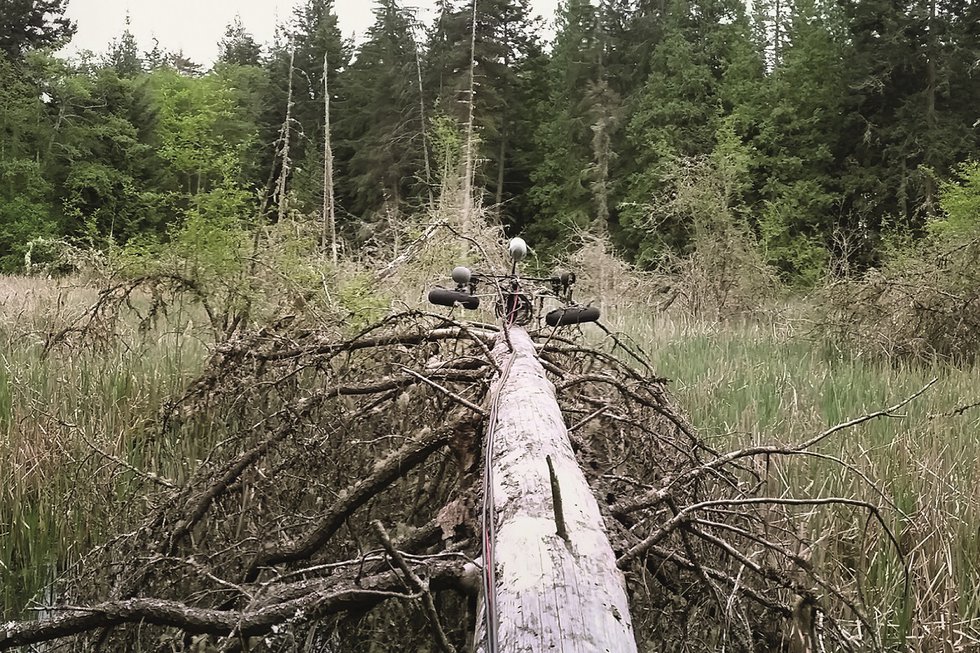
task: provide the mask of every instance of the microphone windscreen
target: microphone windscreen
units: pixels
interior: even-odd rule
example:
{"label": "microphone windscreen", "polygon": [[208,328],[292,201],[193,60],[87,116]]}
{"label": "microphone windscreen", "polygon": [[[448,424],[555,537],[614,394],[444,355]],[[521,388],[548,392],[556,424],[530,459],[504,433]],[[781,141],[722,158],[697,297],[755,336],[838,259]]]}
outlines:
{"label": "microphone windscreen", "polygon": [[516,237],[511,239],[508,248],[509,253],[512,259],[516,262],[518,262],[525,258],[528,252],[528,247],[525,241],[521,237]]}
{"label": "microphone windscreen", "polygon": [[433,304],[442,306],[453,307],[458,303],[464,308],[472,310],[478,308],[480,302],[479,297],[474,296],[467,293],[443,288],[433,288],[428,295],[428,301]]}
{"label": "microphone windscreen", "polygon": [[464,266],[457,266],[452,271],[451,276],[454,282],[461,285],[470,283],[472,275],[470,269]]}
{"label": "microphone windscreen", "polygon": [[572,306],[570,307],[556,309],[548,313],[546,317],[546,323],[552,327],[589,322],[594,322],[598,320],[600,315],[599,309],[595,307],[588,307]]}

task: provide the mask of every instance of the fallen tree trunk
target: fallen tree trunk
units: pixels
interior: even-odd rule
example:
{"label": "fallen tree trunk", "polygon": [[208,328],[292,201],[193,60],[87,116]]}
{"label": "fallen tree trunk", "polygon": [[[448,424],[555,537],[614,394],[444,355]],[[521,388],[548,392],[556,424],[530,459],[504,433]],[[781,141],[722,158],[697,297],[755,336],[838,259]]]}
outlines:
{"label": "fallen tree trunk", "polygon": [[[484,528],[489,538],[493,574],[485,603],[493,621],[490,634],[483,633],[481,650],[515,652],[531,651],[604,652],[627,653],[637,651],[622,572],[617,567],[596,500],[576,460],[555,395],[555,391],[536,356],[533,342],[523,329],[514,327],[499,337],[492,354],[502,372],[492,391],[495,411],[487,437],[492,438],[487,523]],[[495,638],[495,648],[486,641]]]}

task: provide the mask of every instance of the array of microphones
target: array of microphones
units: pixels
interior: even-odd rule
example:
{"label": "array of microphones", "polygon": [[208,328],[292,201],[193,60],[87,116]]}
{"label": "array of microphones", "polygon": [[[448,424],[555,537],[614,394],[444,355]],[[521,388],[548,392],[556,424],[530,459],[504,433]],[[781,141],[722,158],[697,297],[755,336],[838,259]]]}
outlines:
{"label": "array of microphones", "polygon": [[[549,326],[554,327],[597,321],[600,315],[599,308],[588,306],[580,306],[571,302],[571,288],[576,279],[574,272],[561,271],[557,273],[548,280],[556,297],[563,299],[568,305],[553,310],[546,314],[545,321]],[[451,277],[456,285],[454,289],[439,287],[433,288],[428,295],[428,301],[432,304],[449,307],[460,306],[465,309],[474,310],[480,307],[480,297],[475,294],[477,283],[481,279],[465,266],[457,266],[452,270]],[[527,256],[528,246],[522,238],[512,238],[507,249],[513,262],[511,276],[515,274],[516,264]],[[517,292],[508,289],[506,293]]]}

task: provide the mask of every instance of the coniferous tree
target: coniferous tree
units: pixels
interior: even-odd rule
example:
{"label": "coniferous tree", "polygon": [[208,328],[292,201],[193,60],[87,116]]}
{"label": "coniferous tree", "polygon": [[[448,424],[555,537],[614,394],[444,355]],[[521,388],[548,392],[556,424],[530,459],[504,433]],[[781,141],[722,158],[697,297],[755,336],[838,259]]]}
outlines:
{"label": "coniferous tree", "polygon": [[669,4],[662,42],[656,45],[651,56],[650,73],[641,91],[633,96],[628,131],[636,157],[636,170],[630,178],[621,222],[634,255],[647,264],[655,262],[666,250],[682,251],[690,238],[690,224],[680,216],[661,214],[657,199],[678,160],[694,157],[706,157],[714,151],[721,120],[734,109],[733,102],[743,92],[739,87],[750,84],[762,72],[758,54],[751,47],[751,29],[742,3],[730,0],[675,0]]}
{"label": "coniferous tree", "polygon": [[415,19],[397,0],[375,0],[375,20],[349,69],[345,73],[345,102],[336,125],[339,136],[350,156],[347,181],[343,184],[348,201],[348,209],[356,215],[365,216],[384,207],[395,213],[419,188],[423,142],[416,65],[416,44],[412,36]]}
{"label": "coniferous tree", "polygon": [[477,186],[485,190],[488,200],[495,205],[504,204],[525,189],[529,172],[520,144],[526,144],[531,127],[525,117],[525,108],[533,91],[528,83],[541,52],[535,33],[528,0],[480,0],[455,3],[443,0],[438,5],[438,17],[429,37],[426,61],[426,85],[434,100],[435,111],[463,126],[468,119],[471,60],[471,35],[473,40],[474,121],[480,145],[479,157],[483,162],[476,180]]}
{"label": "coniferous tree", "polygon": [[4,0],[0,5],[0,48],[11,60],[20,59],[28,49],[55,48],[68,42],[75,33],[76,25],[64,16],[68,0]]}
{"label": "coniferous tree", "polygon": [[130,18],[128,13],[125,20],[125,28],[121,35],[110,43],[109,48],[103,60],[104,65],[113,69],[121,77],[133,78],[143,72],[143,62],[140,56],[137,42],[134,35],[130,30]]}
{"label": "coniferous tree", "polygon": [[121,77],[113,67],[94,68],[68,65],[57,73],[50,88],[49,120],[54,124],[46,144],[45,171],[55,187],[55,205],[62,235],[86,238],[91,244],[101,244],[107,237],[122,242],[135,235],[161,233],[168,222],[165,195],[166,166],[158,158],[153,135],[156,113],[151,96],[142,79]]}
{"label": "coniferous tree", "polygon": [[[339,29],[333,0],[307,0],[295,8],[292,22],[285,30],[288,42],[274,46],[270,62],[270,76],[277,84],[273,106],[277,109],[272,120],[273,129],[278,132],[286,112],[286,89],[290,78],[289,63],[293,49],[294,70],[292,76],[294,104],[291,114],[296,137],[291,140],[290,157],[295,163],[296,183],[292,186],[299,201],[298,209],[312,212],[318,210],[322,203],[323,191],[324,88],[323,80],[325,60],[328,68],[326,72],[330,77],[331,115],[339,115],[344,91],[340,71],[347,67],[350,57],[349,45],[344,40]],[[346,175],[346,161],[351,157],[348,151],[338,148],[335,154],[336,167],[340,176]]]}
{"label": "coniferous tree", "polygon": [[145,51],[142,58],[144,62],[147,71],[154,71],[169,65],[170,54],[163,49],[158,39],[153,38],[153,47],[150,51]]}
{"label": "coniferous tree", "polygon": [[954,164],[976,154],[980,141],[975,127],[977,103],[980,97],[975,71],[980,49],[980,10],[975,3],[957,1],[917,0],[907,5],[879,0],[839,0],[847,20],[851,51],[846,63],[849,91],[844,106],[846,141],[851,146],[841,159],[848,164],[844,175],[845,199],[841,210],[853,227],[876,233],[885,225],[917,230],[936,209],[936,177],[946,177]]}
{"label": "coniferous tree", "polygon": [[[669,3],[665,0],[607,0],[605,32],[611,43],[610,47],[612,60],[608,67],[615,72],[614,77],[624,81],[617,89],[625,98],[641,88],[649,75],[651,58],[654,50],[663,38],[664,27]],[[615,70],[617,62],[621,69]]]}
{"label": "coniferous tree", "polygon": [[[792,4],[782,2],[783,19],[780,26],[779,58],[766,81],[765,92],[759,94],[754,102],[745,102],[739,110],[754,123],[753,146],[757,155],[758,196],[761,202],[758,208],[759,232],[768,258],[787,278],[812,281],[823,272],[827,251],[840,218],[841,189],[839,159],[842,145],[839,128],[846,93],[845,42],[840,12],[832,5],[821,1],[799,0]],[[776,49],[769,45],[768,56]]]}
{"label": "coniferous tree", "polygon": [[545,117],[537,131],[535,142],[540,159],[532,174],[535,185],[529,192],[531,200],[538,210],[538,219],[528,225],[528,232],[535,241],[552,243],[559,241],[572,229],[589,227],[595,214],[593,200],[589,187],[589,170],[593,165],[592,126],[594,117],[590,115],[589,90],[601,81],[602,44],[598,30],[598,12],[588,0],[565,0],[559,11],[556,37],[546,75],[548,90],[540,114]]}
{"label": "coniferous tree", "polygon": [[195,62],[185,55],[182,49],[170,54],[168,61],[171,67],[181,75],[190,76],[197,76],[201,74],[201,65]]}
{"label": "coniferous tree", "polygon": [[236,15],[233,21],[225,29],[224,36],[219,43],[218,61],[243,66],[258,66],[261,61],[262,48],[254,39],[251,33],[246,30],[241,21],[240,15]]}

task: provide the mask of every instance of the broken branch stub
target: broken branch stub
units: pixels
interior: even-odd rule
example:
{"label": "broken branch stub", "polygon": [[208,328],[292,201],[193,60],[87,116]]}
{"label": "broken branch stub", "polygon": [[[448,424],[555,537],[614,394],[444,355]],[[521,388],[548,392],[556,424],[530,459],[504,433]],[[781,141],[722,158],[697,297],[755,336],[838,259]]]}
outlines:
{"label": "broken branch stub", "polygon": [[[496,421],[491,423],[493,443],[492,459],[488,463],[495,534],[493,543],[494,595],[489,603],[495,609],[497,650],[504,651],[633,652],[636,647],[623,575],[618,568],[595,497],[576,460],[555,395],[555,391],[535,353],[534,343],[523,329],[514,327],[509,332],[513,353],[501,334],[491,354],[503,372],[493,388],[496,411]],[[561,518],[567,532],[567,541],[557,533],[552,477],[560,488]],[[548,457],[555,473],[549,473]]]}

